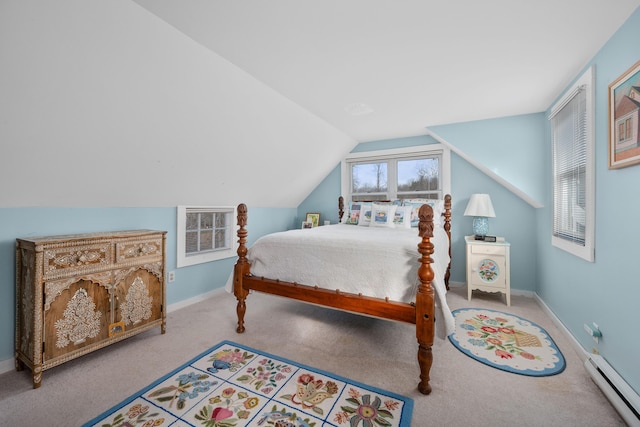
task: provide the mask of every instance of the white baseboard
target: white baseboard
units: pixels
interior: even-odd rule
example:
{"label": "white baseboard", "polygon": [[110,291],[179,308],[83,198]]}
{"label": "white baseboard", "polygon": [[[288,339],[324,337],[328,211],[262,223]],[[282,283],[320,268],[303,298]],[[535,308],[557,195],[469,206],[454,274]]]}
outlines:
{"label": "white baseboard", "polygon": [[171,304],[167,306],[167,314],[172,312],[189,306],[196,303],[215,297],[224,293],[225,291],[224,286],[205,293],[197,295],[194,297]]}
{"label": "white baseboard", "polygon": [[10,358],[12,359],[8,359],[0,361],[0,374],[2,374],[10,371],[14,369],[15,369],[15,358]]}
{"label": "white baseboard", "polygon": [[[526,296],[524,297],[534,298],[535,294],[534,292],[530,291],[521,290],[512,288],[510,291],[511,295]],[[452,288],[466,288],[467,286],[466,282],[456,282],[450,281],[449,283],[449,287]]]}
{"label": "white baseboard", "polygon": [[[213,290],[179,302],[171,304],[167,306],[167,313],[168,313],[184,308],[196,303],[218,296],[225,292],[224,286]],[[0,361],[0,374],[8,372],[15,369],[15,358],[3,360]]]}
{"label": "white baseboard", "polygon": [[569,341],[575,352],[576,352],[583,362],[587,359],[588,353],[565,326],[562,322],[553,312],[539,296],[538,294],[534,293],[534,297],[536,301],[545,313],[551,318],[554,323],[561,331],[566,337]]}
{"label": "white baseboard", "polygon": [[[534,298],[543,311],[551,318],[554,323],[569,340],[572,346],[583,362],[588,358],[588,354],[566,327],[539,296],[537,293],[531,291],[527,291],[516,289],[511,289],[511,295],[516,295]],[[459,288],[467,286],[465,282],[449,282],[450,287]]]}
{"label": "white baseboard", "polygon": [[450,281],[449,283],[449,287],[457,288],[466,287],[466,283],[462,282],[458,282]]}

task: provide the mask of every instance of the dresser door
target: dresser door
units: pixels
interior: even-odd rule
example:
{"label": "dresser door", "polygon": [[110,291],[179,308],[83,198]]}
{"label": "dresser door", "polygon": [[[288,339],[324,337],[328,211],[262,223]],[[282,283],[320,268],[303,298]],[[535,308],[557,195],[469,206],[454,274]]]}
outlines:
{"label": "dresser door", "polygon": [[108,290],[103,286],[90,280],[72,279],[53,281],[45,283],[45,295],[44,328],[44,362],[91,345],[108,338],[108,325],[110,321],[110,300]]}
{"label": "dresser door", "polygon": [[506,286],[506,261],[503,247],[497,246],[489,246],[473,245],[471,252],[470,262],[471,272],[471,281],[472,285],[486,287],[494,287],[504,289]]}
{"label": "dresser door", "polygon": [[111,327],[113,334],[129,331],[160,319],[163,301],[162,286],[159,278],[154,274],[143,268],[138,268],[126,271],[122,270],[117,275],[118,279],[114,290],[114,323]]}

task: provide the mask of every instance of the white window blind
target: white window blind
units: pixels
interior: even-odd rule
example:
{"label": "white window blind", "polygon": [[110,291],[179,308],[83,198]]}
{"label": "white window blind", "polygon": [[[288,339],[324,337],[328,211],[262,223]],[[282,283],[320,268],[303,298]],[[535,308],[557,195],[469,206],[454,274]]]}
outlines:
{"label": "white window blind", "polygon": [[558,103],[552,110],[550,115],[553,150],[553,231],[552,240],[555,245],[593,262],[593,211],[594,188],[593,183],[593,150],[591,102],[590,96],[592,91],[591,84],[586,83],[591,77],[589,72],[589,79],[583,77]]}

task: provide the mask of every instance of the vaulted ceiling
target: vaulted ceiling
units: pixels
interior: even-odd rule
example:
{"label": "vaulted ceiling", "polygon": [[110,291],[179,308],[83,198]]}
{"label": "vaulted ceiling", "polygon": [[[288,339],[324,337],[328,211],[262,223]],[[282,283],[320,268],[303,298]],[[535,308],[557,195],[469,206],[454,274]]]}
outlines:
{"label": "vaulted ceiling", "polygon": [[[15,183],[0,187],[1,207],[233,205],[241,202],[260,207],[296,208],[359,142],[424,134],[429,126],[544,111],[640,4],[640,0],[542,0],[526,2],[510,0],[460,0],[453,2],[426,0],[245,0],[138,0],[82,1],[3,0],[0,4],[0,90],[4,102],[0,103],[0,138],[4,143],[0,160],[0,182]],[[24,164],[37,173],[24,174]]]}
{"label": "vaulted ceiling", "polygon": [[427,126],[544,111],[639,5],[640,0],[539,0],[535,1],[487,0],[436,1],[432,0],[328,0],[316,1],[282,0],[255,1],[165,0],[133,0],[205,47],[213,51],[294,102],[358,141],[364,141],[423,134]]}

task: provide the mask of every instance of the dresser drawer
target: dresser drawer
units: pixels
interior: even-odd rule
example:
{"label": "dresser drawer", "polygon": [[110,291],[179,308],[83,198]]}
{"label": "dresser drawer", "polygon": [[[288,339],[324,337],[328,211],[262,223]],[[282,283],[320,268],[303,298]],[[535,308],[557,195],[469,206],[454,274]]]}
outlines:
{"label": "dresser drawer", "polygon": [[504,255],[505,251],[504,246],[492,245],[471,245],[471,253],[475,254],[496,255]]}
{"label": "dresser drawer", "polygon": [[96,270],[107,267],[112,263],[111,256],[111,244],[107,242],[94,244],[74,246],[68,246],[49,249],[44,249],[43,272],[45,277],[51,277],[79,273]]}
{"label": "dresser drawer", "polygon": [[116,245],[116,263],[122,263],[135,262],[139,260],[146,260],[150,258],[158,258],[162,256],[162,238],[160,237],[141,241],[140,239],[133,241],[128,241],[118,242]]}

